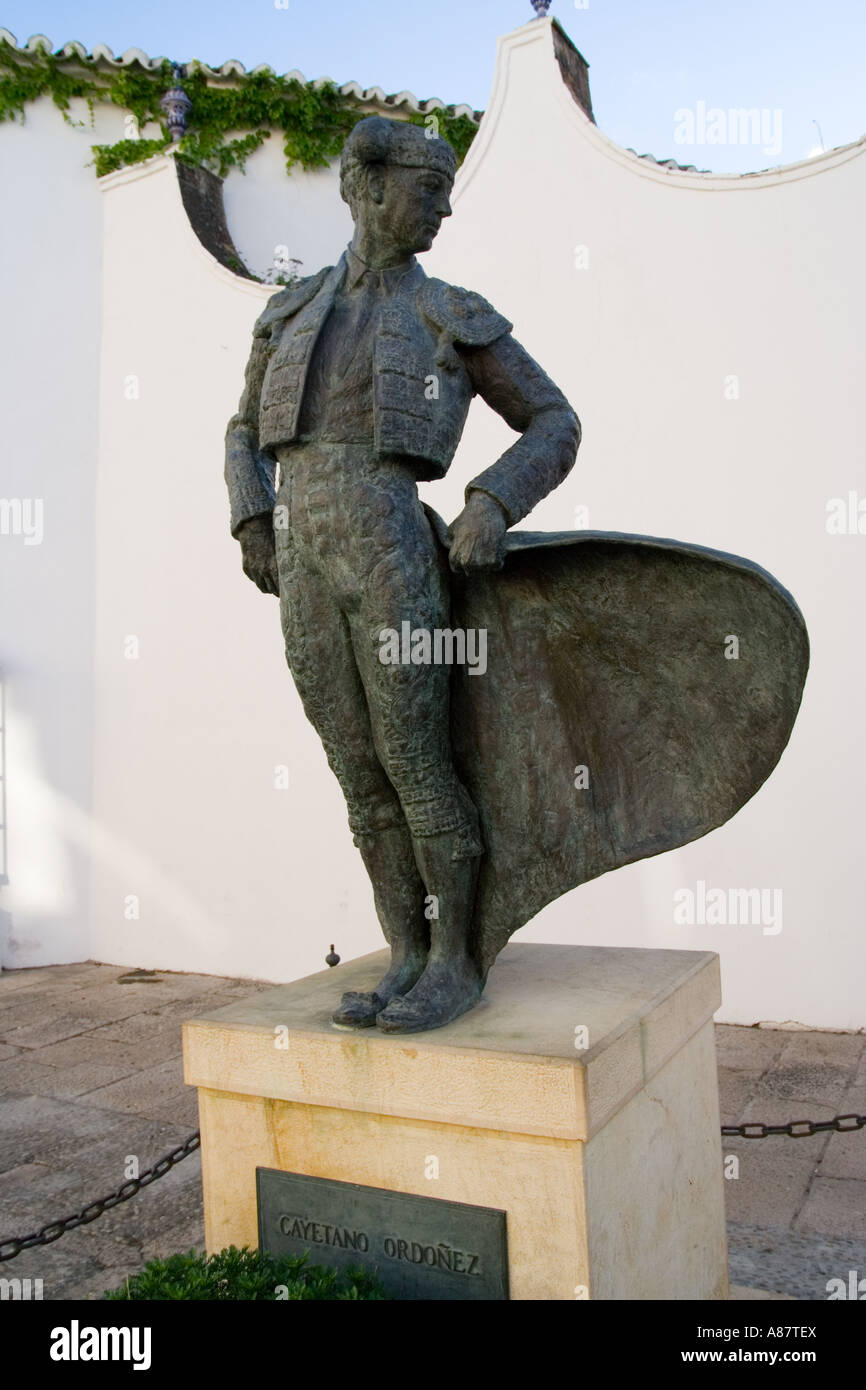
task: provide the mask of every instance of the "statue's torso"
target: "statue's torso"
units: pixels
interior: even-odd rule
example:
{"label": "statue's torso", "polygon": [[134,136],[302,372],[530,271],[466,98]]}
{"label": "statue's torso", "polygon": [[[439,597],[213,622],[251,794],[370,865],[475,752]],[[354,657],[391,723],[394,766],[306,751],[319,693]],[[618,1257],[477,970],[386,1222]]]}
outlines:
{"label": "statue's torso", "polygon": [[[440,282],[429,281],[419,266],[413,265],[387,293],[373,297],[366,313],[343,288],[345,260],[326,275],[307,303],[286,317],[276,316],[268,326],[268,362],[262,385],[259,424],[259,448],[274,455],[280,445],[311,438],[339,443],[354,439],[370,443],[379,457],[410,459],[417,479],[439,478],[446,472],[461,436],[474,388],[448,326],[434,321]],[[500,333],[511,326],[501,319]]]}

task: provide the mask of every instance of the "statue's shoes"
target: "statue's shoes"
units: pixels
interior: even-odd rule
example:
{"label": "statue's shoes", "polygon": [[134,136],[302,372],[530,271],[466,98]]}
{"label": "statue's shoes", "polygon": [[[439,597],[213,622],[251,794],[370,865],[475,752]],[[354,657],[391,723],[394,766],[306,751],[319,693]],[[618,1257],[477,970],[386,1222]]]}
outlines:
{"label": "statue's shoes", "polygon": [[378,1014],[385,1006],[385,1002],[375,992],[369,993],[350,991],[343,994],[339,1007],[332,1016],[331,1021],[334,1027],[350,1030],[374,1026]]}
{"label": "statue's shoes", "polygon": [[403,1033],[427,1031],[442,1027],[455,1020],[477,1004],[481,996],[481,990],[462,995],[459,999],[434,1003],[430,1001],[412,1001],[406,996],[397,997],[391,1000],[387,1007],[378,1012],[375,1018],[375,1025],[384,1033]]}

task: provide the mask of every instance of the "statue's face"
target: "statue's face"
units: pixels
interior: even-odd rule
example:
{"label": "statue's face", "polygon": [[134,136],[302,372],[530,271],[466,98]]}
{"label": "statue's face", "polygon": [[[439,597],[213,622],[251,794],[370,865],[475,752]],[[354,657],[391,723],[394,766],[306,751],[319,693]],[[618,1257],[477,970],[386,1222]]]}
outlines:
{"label": "statue's face", "polygon": [[378,225],[395,249],[402,251],[406,256],[430,249],[444,217],[452,215],[449,196],[453,182],[447,175],[432,169],[391,165],[377,171],[374,186]]}

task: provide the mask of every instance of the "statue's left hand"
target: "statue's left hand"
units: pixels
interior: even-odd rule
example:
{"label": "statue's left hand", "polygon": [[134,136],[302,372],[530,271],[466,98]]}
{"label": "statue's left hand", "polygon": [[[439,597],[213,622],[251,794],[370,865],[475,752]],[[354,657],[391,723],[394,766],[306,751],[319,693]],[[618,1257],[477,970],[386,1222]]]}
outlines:
{"label": "statue's left hand", "polygon": [[451,544],[449,557],[451,569],[455,571],[464,571],[472,569],[491,570],[500,569],[503,563],[504,541],[507,525],[506,516],[499,504],[488,494],[476,490],[471,492],[465,507],[449,529]]}
{"label": "statue's left hand", "polygon": [[247,519],[238,527],[237,538],[241,547],[243,571],[262,592],[279,596],[280,591],[272,513],[261,513]]}

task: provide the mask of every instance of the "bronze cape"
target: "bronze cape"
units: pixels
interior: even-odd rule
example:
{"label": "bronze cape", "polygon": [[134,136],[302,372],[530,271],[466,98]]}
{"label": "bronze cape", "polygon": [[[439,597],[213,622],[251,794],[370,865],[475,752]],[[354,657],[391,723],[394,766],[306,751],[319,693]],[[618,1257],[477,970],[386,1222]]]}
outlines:
{"label": "bronze cape", "polygon": [[[754,795],[782,756],[798,710],[810,657],[805,621],[791,595],[768,573],[747,559],[675,541],[623,534],[582,531],[567,533],[510,532],[502,571],[453,576],[452,622],[455,627],[487,630],[487,670],[482,676],[455,665],[451,682],[451,719],[455,766],[480,812],[484,845],[472,932],[472,950],[484,977],[511,935],[559,895],[612,869],[684,845],[726,822]],[[447,548],[446,523],[428,506],[427,513],[442,545]],[[738,659],[725,657],[727,637],[739,639]],[[575,787],[575,769],[588,768],[588,788]]]}

